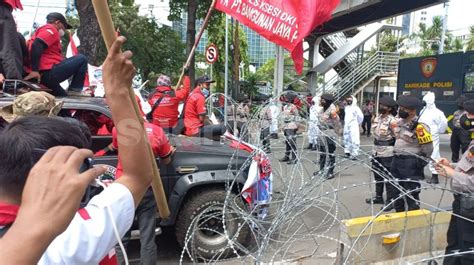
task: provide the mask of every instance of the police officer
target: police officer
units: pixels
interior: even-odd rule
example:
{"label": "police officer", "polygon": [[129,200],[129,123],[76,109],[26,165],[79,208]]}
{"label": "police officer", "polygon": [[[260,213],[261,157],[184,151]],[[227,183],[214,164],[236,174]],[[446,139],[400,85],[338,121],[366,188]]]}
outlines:
{"label": "police officer", "polygon": [[[393,98],[386,96],[379,99],[379,115],[374,119],[374,123],[372,125],[372,130],[374,137],[374,141],[372,167],[376,184],[375,197],[366,199],[366,203],[373,204],[384,204],[383,194],[384,188],[384,176],[389,174],[393,156],[393,151],[395,143],[395,134],[394,129],[398,120],[393,115],[396,111],[397,103]],[[385,209],[392,210],[390,206]]]}
{"label": "police officer", "polygon": [[394,155],[391,166],[391,174],[396,179],[387,186],[387,199],[397,212],[401,212],[407,210],[416,210],[420,209],[419,201],[420,187],[419,181],[424,179],[423,169],[427,165],[426,158],[430,158],[433,150],[433,145],[429,127],[426,124],[418,123],[417,108],[422,107],[422,102],[418,98],[411,96],[400,96],[397,102],[399,106],[399,118],[394,129],[396,139],[394,147]]}
{"label": "police officer", "polygon": [[296,133],[298,127],[296,121],[298,114],[298,110],[296,106],[292,103],[296,97],[296,94],[290,90],[284,97],[283,117],[284,123],[284,132],[286,148],[285,155],[282,159],[278,160],[281,162],[287,162],[287,164],[294,164],[297,162],[296,137]]}
{"label": "police officer", "polygon": [[[441,175],[452,179],[451,186],[454,191],[453,213],[457,215],[451,215],[451,219],[447,233],[447,245],[445,254],[448,255],[458,252],[460,253],[444,257],[444,264],[474,264],[474,254],[472,251],[474,248],[474,223],[470,221],[474,219],[474,183],[474,141],[471,141],[470,145],[457,164],[451,166],[446,158],[442,158],[436,166],[437,172]],[[474,100],[469,100],[464,102],[464,108],[469,112],[460,118],[460,126],[471,134],[474,134]],[[472,253],[462,253],[464,252],[470,252]]]}
{"label": "police officer", "polygon": [[326,93],[321,96],[320,104],[323,108],[319,123],[321,130],[323,139],[320,143],[319,147],[320,152],[320,158],[319,162],[320,170],[324,169],[326,165],[326,158],[330,159],[328,165],[329,167],[327,171],[326,179],[330,179],[334,178],[335,157],[334,153],[336,149],[336,139],[338,134],[341,134],[342,130],[340,119],[338,115],[336,107],[333,103],[335,100],[334,96]]}
{"label": "police officer", "polygon": [[464,153],[467,149],[471,140],[468,131],[464,130],[461,126],[460,122],[460,118],[467,113],[463,105],[466,99],[463,95],[457,100],[458,110],[454,112],[453,116],[453,128],[450,140],[450,146],[452,153],[452,159],[451,157],[453,163],[457,163],[459,159],[459,152],[461,149],[461,153]]}

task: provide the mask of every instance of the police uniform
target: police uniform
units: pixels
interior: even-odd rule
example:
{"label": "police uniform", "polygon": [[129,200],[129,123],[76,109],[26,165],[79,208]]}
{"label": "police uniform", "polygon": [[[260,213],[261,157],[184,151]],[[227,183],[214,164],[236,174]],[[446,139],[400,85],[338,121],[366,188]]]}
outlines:
{"label": "police uniform", "polygon": [[260,139],[262,142],[263,148],[266,153],[270,153],[271,152],[270,145],[270,130],[272,119],[272,114],[270,106],[267,106],[262,109],[261,109],[259,117],[260,119],[260,129],[261,127],[260,135]]}
{"label": "police uniform", "polygon": [[333,174],[335,166],[335,157],[334,153],[336,149],[336,140],[337,136],[342,130],[339,116],[338,115],[336,106],[332,103],[336,99],[330,94],[323,94],[320,99],[324,100],[326,105],[323,105],[323,111],[321,115],[319,124],[324,140],[319,143],[319,149],[321,153],[319,162],[320,170],[324,169],[326,165],[326,158],[329,158],[328,164],[327,179],[335,177]]}
{"label": "police uniform", "polygon": [[[474,247],[474,223],[468,220],[474,220],[474,208],[469,208],[469,206],[474,200],[469,200],[470,196],[474,196],[474,141],[472,141],[467,151],[463,155],[455,168],[455,173],[452,177],[451,187],[456,193],[454,194],[453,213],[468,219],[466,220],[454,215],[451,216],[451,218],[447,233],[447,240],[446,255],[458,252],[472,251]],[[472,252],[467,254],[458,254],[444,258],[444,264],[474,264],[474,255]]]}
{"label": "police uniform", "polygon": [[[394,131],[396,139],[394,147],[394,155],[391,166],[391,171],[392,177],[396,179],[387,186],[387,201],[395,201],[393,206],[397,212],[408,210],[416,210],[420,209],[419,201],[420,185],[419,181],[424,179],[424,175],[423,170],[427,163],[425,158],[430,158],[433,150],[433,146],[429,126],[417,122],[418,118],[416,117],[410,120],[401,117],[397,122]],[[422,104],[420,100],[412,96],[401,96],[397,102],[399,106],[412,110],[419,108]],[[406,202],[408,208],[404,207]]]}
{"label": "police uniform", "polygon": [[459,152],[464,153],[467,149],[471,140],[468,131],[461,128],[460,122],[460,118],[467,113],[462,106],[466,98],[462,98],[457,101],[460,108],[454,112],[453,117],[453,128],[450,140],[450,146],[452,153],[452,162],[454,163],[459,160]]}
{"label": "police uniform", "polygon": [[[284,162],[288,162],[288,164],[295,164],[296,162],[297,149],[296,148],[296,133],[298,126],[296,121],[298,114],[298,109],[294,104],[288,103],[283,107],[283,111],[282,115],[284,123],[284,132],[286,149],[285,152],[285,156],[279,161]],[[294,95],[287,95],[287,102],[293,102],[292,97]],[[291,159],[290,157],[291,154]]]}
{"label": "police uniform", "polygon": [[[372,169],[376,183],[375,197],[370,199],[366,199],[366,203],[376,203],[383,204],[384,178],[383,176],[389,175],[391,165],[393,157],[393,152],[395,141],[395,136],[394,127],[398,121],[390,112],[379,114],[374,120],[372,126],[372,130],[374,137],[373,157],[372,164]],[[379,100],[379,104],[391,108],[397,107],[394,99],[389,97],[384,97]]]}

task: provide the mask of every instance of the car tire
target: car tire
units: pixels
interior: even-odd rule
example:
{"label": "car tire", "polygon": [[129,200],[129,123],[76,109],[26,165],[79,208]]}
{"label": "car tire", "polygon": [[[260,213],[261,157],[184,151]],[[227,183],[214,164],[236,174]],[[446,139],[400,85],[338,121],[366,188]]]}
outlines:
{"label": "car tire", "polygon": [[[246,207],[241,199],[232,197],[227,200],[226,217],[222,215],[227,192],[223,190],[202,190],[192,195],[183,205],[178,217],[175,228],[176,237],[181,247],[185,248],[188,254],[192,258],[208,260],[228,258],[233,256],[241,247],[245,247],[249,244],[250,228],[243,218],[237,212],[244,210]],[[233,241],[232,248],[225,235],[222,220],[225,219],[226,229],[228,237]]]}

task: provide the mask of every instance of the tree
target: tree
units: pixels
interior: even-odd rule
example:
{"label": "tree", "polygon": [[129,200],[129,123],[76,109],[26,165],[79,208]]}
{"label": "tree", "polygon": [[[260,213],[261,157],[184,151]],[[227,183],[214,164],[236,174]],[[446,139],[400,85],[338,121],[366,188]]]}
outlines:
{"label": "tree", "polygon": [[[415,33],[409,38],[421,44],[422,50],[417,54],[418,56],[433,55],[438,53],[443,31],[443,20],[441,16],[435,16],[432,21],[432,25],[428,28],[425,23],[420,23],[418,33]],[[459,48],[459,42],[453,37],[451,33],[447,32],[446,31],[444,45],[444,50],[447,52],[453,52],[463,50]]]}
{"label": "tree", "polygon": [[466,50],[474,50],[474,25],[470,27],[470,36],[467,42],[466,46]]}
{"label": "tree", "polygon": [[248,95],[250,100],[250,105],[252,105],[252,100],[257,93],[258,91],[257,83],[259,80],[259,79],[258,75],[254,73],[250,73],[250,74],[246,76],[246,80],[244,82],[243,81],[241,86],[242,88],[244,93]]}
{"label": "tree", "polygon": [[[211,0],[170,0],[169,4],[170,6],[170,14],[169,19],[173,21],[178,21],[182,20],[182,15],[183,11],[187,11],[187,29],[186,48],[187,54],[189,54],[195,42],[196,32],[196,19],[200,18],[204,18],[212,2]],[[193,56],[189,69],[189,72],[191,80],[191,84],[194,84],[195,68],[194,70],[195,62],[195,56]]]}
{"label": "tree", "polygon": [[[213,77],[216,81],[215,90],[220,92],[224,92],[224,77],[223,75],[225,71],[225,57],[224,53],[225,49],[225,21],[226,17],[223,13],[219,13],[215,18],[215,22],[209,25],[208,30],[208,42],[215,44],[220,52],[220,54],[217,61],[211,66],[213,70]],[[249,60],[247,51],[248,49],[248,44],[246,34],[241,26],[236,26],[233,28],[237,31],[239,44],[234,46],[239,46],[236,56],[232,56],[235,50],[230,49],[232,45],[229,45],[229,74],[233,72],[231,67],[236,64],[240,65],[240,61],[244,63],[244,71],[246,75],[248,72]],[[229,44],[232,43],[235,36],[229,31]]]}
{"label": "tree", "polygon": [[[120,34],[128,37],[123,49],[128,49],[134,52],[134,56],[133,60],[142,79],[146,79],[158,73],[164,73],[170,75],[178,72],[184,61],[184,46],[176,33],[166,26],[160,27],[156,23],[154,18],[143,17],[138,15],[138,6],[134,4],[132,0],[116,0],[110,2],[110,8],[114,24],[119,30]],[[90,0],[77,0],[77,6],[79,17],[81,24],[78,30],[79,37],[81,41],[79,52],[83,53],[89,58],[89,62],[94,65],[101,65],[106,55],[106,51],[92,4]]]}
{"label": "tree", "polygon": [[106,52],[105,45],[102,38],[100,29],[91,0],[76,0],[76,8],[78,12],[79,17],[80,25],[78,29],[78,36],[81,41],[81,45],[78,49],[80,53],[86,55],[88,59],[90,64],[95,65],[100,65],[105,58]]}

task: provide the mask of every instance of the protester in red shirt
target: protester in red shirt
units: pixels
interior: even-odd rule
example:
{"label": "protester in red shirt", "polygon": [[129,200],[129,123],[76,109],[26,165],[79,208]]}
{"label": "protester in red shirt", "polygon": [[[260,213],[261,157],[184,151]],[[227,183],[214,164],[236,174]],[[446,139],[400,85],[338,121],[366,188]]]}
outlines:
{"label": "protester in red shirt", "polygon": [[178,108],[180,103],[186,99],[189,93],[190,87],[190,80],[188,76],[184,76],[183,86],[175,91],[171,86],[171,81],[169,77],[161,74],[157,81],[157,86],[153,94],[150,96],[149,103],[152,108],[152,123],[159,126],[165,130],[165,132],[177,134],[182,133],[177,131],[178,119],[179,113]]}
{"label": "protester in red shirt", "polygon": [[[157,259],[157,250],[155,242],[156,214],[156,202],[151,187],[150,187],[137,207],[135,214],[137,218],[140,233],[141,255],[141,264],[155,264]],[[170,164],[175,148],[171,146],[162,128],[156,125],[146,122],[145,123],[145,129],[154,155],[161,158],[163,164]],[[119,160],[117,166],[116,179],[120,178],[122,174],[122,165],[120,159],[120,150],[118,150],[118,143],[117,129],[113,127],[112,134],[113,140],[109,146],[95,154],[95,156],[100,156],[104,155],[108,152],[117,150],[119,153]],[[130,231],[124,236],[124,241],[128,240],[130,236]]]}
{"label": "protester in red shirt", "polygon": [[23,76],[23,70],[22,51],[16,27],[15,21],[12,15],[13,10],[19,9],[22,10],[23,8],[20,0],[4,0],[0,2],[0,69],[4,69],[0,73],[0,83],[2,83],[4,78],[9,79],[21,79]]}
{"label": "protester in red shirt", "polygon": [[210,84],[215,82],[205,75],[196,80],[197,86],[190,94],[186,102],[184,110],[184,114],[185,136],[204,137],[215,140],[226,132],[225,126],[221,125],[211,125],[211,124],[207,115],[206,100],[210,95]]}
{"label": "protester in red shirt", "polygon": [[52,90],[52,94],[56,96],[67,96],[68,94],[60,85],[60,83],[73,77],[69,87],[69,95],[82,95],[82,91],[87,70],[87,57],[81,54],[65,59],[62,54],[61,37],[65,34],[65,30],[73,28],[67,22],[64,16],[59,13],[54,12],[47,15],[47,24],[42,26],[36,30],[30,41],[30,58],[32,71],[24,80],[36,79]]}

